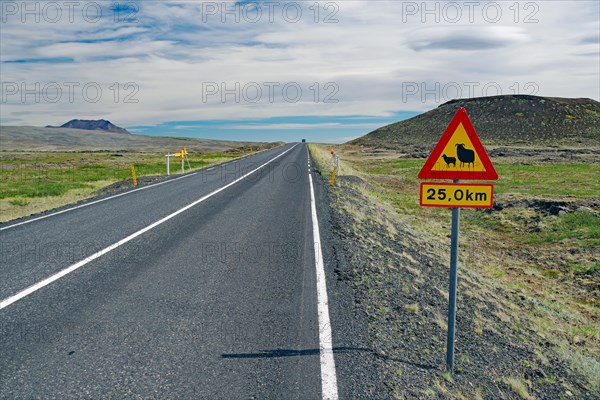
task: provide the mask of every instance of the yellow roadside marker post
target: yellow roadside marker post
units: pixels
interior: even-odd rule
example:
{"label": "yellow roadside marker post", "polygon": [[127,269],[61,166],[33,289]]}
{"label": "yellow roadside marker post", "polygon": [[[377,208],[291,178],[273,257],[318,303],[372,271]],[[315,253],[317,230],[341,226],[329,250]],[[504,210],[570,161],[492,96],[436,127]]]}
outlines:
{"label": "yellow roadside marker post", "polygon": [[332,175],[330,181],[330,186],[333,186],[335,180],[336,174],[336,170],[334,166],[332,173]]}
{"label": "yellow roadside marker post", "polygon": [[130,167],[131,169],[132,179],[134,187],[138,186],[137,185],[137,181],[135,169],[133,162]]}
{"label": "yellow roadside marker post", "polygon": [[330,153],[331,153],[333,160],[332,176],[330,180],[330,186],[333,186],[335,179],[337,171],[337,156],[336,156],[333,148],[332,147]]}

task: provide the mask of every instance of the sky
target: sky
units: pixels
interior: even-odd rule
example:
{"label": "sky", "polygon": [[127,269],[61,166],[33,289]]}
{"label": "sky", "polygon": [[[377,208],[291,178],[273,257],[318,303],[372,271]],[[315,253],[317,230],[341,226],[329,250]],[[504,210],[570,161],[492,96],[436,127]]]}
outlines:
{"label": "sky", "polygon": [[365,134],[381,126],[417,115],[452,99],[502,94],[523,94],[600,99],[600,6],[598,1],[312,1],[115,1],[29,2],[1,0],[0,5],[0,76],[1,84],[0,125],[60,125],[71,119],[106,119],[136,134],[256,141],[307,141],[340,143]]}

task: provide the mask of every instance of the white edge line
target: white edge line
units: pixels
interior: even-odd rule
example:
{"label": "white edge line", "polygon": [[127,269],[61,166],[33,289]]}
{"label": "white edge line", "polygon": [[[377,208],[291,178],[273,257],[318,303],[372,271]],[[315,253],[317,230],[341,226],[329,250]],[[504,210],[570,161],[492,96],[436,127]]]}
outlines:
{"label": "white edge line", "polygon": [[206,195],[182,208],[134,233],[119,241],[78,262],[55,274],[23,290],[12,296],[5,299],[0,302],[0,310],[10,305],[36,291],[50,284],[94,260],[102,256],[137,237],[202,202],[242,180],[293,149],[296,145],[294,146],[261,165],[253,170],[222,187]]}
{"label": "white edge line", "polygon": [[[179,177],[170,179],[121,193],[86,203],[73,207],[37,217],[3,227],[0,227],[0,231],[6,230],[15,227],[61,214],[85,207],[102,202],[126,195],[153,187],[172,182],[185,178],[193,176],[202,171],[197,171]],[[242,157],[217,165],[218,166],[222,166],[229,163],[241,160],[247,157]],[[206,169],[206,171],[210,171],[216,167],[214,165],[213,167]]]}
{"label": "white edge line", "polygon": [[334,354],[333,355],[332,333],[329,315],[327,289],[321,245],[320,233],[318,223],[312,177],[309,173],[309,178],[311,201],[311,208],[316,271],[317,298],[319,331],[322,398],[328,400],[337,400],[338,396],[337,381]]}

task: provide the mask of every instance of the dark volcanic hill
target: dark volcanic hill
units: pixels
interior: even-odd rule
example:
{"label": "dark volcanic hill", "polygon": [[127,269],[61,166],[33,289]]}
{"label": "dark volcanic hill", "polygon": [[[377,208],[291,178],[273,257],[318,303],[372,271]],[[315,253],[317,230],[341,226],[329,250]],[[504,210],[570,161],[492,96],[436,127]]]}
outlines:
{"label": "dark volcanic hill", "polygon": [[70,121],[60,126],[61,127],[48,126],[46,127],[53,128],[68,128],[86,130],[99,130],[117,133],[121,133],[130,134],[126,129],[116,126],[109,121],[103,119],[97,120],[84,120],[74,119]]}
{"label": "dark volcanic hill", "polygon": [[497,145],[529,145],[552,146],[556,145],[580,147],[589,146],[600,147],[600,102],[585,98],[560,98],[525,95],[504,95],[497,96],[452,100],[418,116],[382,127],[348,143],[373,147],[394,148],[403,145],[429,145],[437,143],[456,111],[461,107],[465,107],[478,135],[484,144]]}

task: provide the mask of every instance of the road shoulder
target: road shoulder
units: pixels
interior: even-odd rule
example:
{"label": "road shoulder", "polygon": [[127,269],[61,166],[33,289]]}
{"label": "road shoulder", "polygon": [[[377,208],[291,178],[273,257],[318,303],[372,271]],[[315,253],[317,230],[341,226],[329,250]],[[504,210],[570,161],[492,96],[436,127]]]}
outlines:
{"label": "road shoulder", "polygon": [[372,350],[371,340],[368,330],[368,322],[366,314],[358,307],[351,280],[349,276],[352,267],[348,252],[344,250],[344,243],[337,228],[338,220],[332,215],[329,198],[328,183],[324,181],[320,174],[314,173],[315,194],[327,283],[327,288],[329,299],[329,309],[332,327],[334,355],[336,364],[339,399],[375,399],[388,398],[390,395],[382,380],[376,363],[378,358]]}

